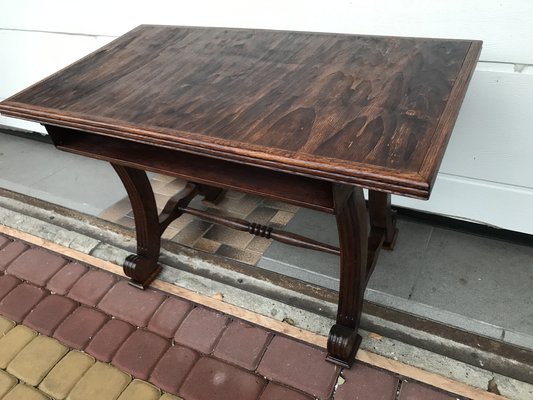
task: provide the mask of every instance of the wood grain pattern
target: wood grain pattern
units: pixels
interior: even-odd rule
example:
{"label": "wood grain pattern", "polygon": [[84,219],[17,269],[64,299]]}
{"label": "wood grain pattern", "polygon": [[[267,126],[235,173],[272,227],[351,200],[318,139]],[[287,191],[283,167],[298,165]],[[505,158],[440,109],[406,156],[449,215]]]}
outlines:
{"label": "wood grain pattern", "polygon": [[424,198],[428,196],[482,44],[475,41],[404,38],[235,29],[156,26],[140,26],[71,66],[1,103],[0,112],[6,115],[183,150],[290,172],[369,187],[380,184],[382,190]]}

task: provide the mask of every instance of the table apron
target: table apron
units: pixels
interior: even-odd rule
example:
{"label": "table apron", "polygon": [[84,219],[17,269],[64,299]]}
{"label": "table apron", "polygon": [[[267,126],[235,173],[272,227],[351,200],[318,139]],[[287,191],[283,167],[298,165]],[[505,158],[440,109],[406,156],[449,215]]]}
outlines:
{"label": "table apron", "polygon": [[45,125],[56,147],[61,150],[143,170],[178,177],[191,182],[232,190],[236,190],[296,205],[333,214],[332,182],[284,172],[219,159],[186,152],[169,149],[132,141],[49,125]]}

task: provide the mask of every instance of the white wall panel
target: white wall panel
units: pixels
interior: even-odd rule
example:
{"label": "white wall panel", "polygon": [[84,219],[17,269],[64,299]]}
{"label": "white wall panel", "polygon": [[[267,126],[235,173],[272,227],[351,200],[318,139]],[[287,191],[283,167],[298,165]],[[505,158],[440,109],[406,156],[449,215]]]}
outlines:
{"label": "white wall panel", "polygon": [[42,134],[46,134],[45,128],[41,125],[37,123],[23,120],[19,119],[5,117],[0,115],[0,126],[9,129],[17,129],[38,132]]}
{"label": "white wall panel", "polygon": [[416,209],[486,224],[505,229],[517,231],[533,235],[533,190],[510,185],[499,184],[461,177],[451,176],[441,173],[438,177],[430,200],[426,201],[417,200],[404,197],[393,196],[393,204],[409,208]]}
{"label": "white wall panel", "polygon": [[451,0],[443,1],[409,0],[400,1],[396,0],[271,0],[267,1],[239,0],[197,0],[193,1],[155,0],[148,2],[97,0],[83,2],[68,0],[2,0],[0,19],[0,28],[78,33],[117,36],[142,23],[245,27],[396,35],[468,38],[485,40],[482,60],[533,64],[533,35],[530,26],[533,19],[533,0]]}
{"label": "white wall panel", "polygon": [[[0,99],[4,99],[64,67],[109,42],[112,38],[108,37],[84,36],[48,33],[0,30],[0,47],[2,57],[0,61]],[[0,125],[29,130],[45,133],[45,129],[39,124],[32,122],[0,116]]]}
{"label": "white wall panel", "polygon": [[533,115],[533,75],[531,67],[520,73],[500,68],[499,71],[483,64],[478,65],[470,85],[448,146],[440,171],[448,174],[476,178],[483,180],[533,188]]}
{"label": "white wall panel", "polygon": [[112,38],[33,32],[11,31],[0,31],[0,47],[1,51],[0,72],[0,97],[6,98],[11,95],[40,80],[75,61],[109,42]]}

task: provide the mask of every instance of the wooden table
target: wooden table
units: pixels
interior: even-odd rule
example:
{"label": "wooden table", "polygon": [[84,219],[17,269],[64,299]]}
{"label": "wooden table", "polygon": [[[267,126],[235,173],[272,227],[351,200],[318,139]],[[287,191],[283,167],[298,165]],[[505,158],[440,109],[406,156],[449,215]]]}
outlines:
{"label": "wooden table", "polygon": [[[133,208],[137,238],[137,254],[127,257],[123,270],[139,287],[146,287],[159,271],[160,236],[171,221],[186,213],[250,233],[294,245],[340,255],[340,282],[337,320],[329,334],[328,359],[346,367],[352,364],[361,339],[358,333],[364,291],[382,245],[392,249],[397,232],[390,204],[390,193],[424,199],[428,198],[463,98],[481,50],[480,41],[388,37],[235,29],[158,26],[143,25],[55,74],[0,103],[0,113],[43,123],[57,148],[110,162],[126,187]],[[341,247],[337,248],[297,235],[250,222],[211,215],[187,205],[198,194],[215,201],[225,189],[237,190],[335,214]],[[172,198],[159,216],[146,170],[184,178],[189,182],[185,191]],[[369,189],[368,204],[364,200],[363,187]]]}

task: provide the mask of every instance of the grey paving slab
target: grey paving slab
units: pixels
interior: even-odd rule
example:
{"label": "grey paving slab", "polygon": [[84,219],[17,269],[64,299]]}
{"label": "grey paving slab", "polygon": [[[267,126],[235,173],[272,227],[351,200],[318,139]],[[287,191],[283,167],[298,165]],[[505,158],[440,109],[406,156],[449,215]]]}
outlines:
{"label": "grey paving slab", "polygon": [[54,147],[48,144],[0,133],[0,176],[5,180],[30,187],[37,182],[62,169],[68,164],[73,162],[74,156],[69,154],[65,157],[56,157],[54,154]]}
{"label": "grey paving slab", "polygon": [[57,150],[50,144],[22,138],[6,134],[0,134],[0,187],[34,197],[89,214],[97,215],[126,195],[125,191],[113,170],[107,163],[97,160],[89,159]]}
{"label": "grey paving slab", "polygon": [[533,335],[530,335],[510,330],[505,330],[504,333],[503,341],[529,350],[533,349]]}
{"label": "grey paving slab", "polygon": [[369,288],[402,298],[409,299],[411,295],[414,285],[425,265],[419,261],[426,250],[429,241],[433,231],[433,227],[427,224],[398,218],[397,225],[399,232],[395,247],[393,251],[381,250],[376,267],[372,275],[368,285]]}
{"label": "grey paving slab", "polygon": [[[109,163],[103,161],[85,158],[86,157],[76,157],[68,166],[37,182],[33,186],[34,189],[40,190],[64,198],[81,205],[86,204],[95,209],[96,207],[98,214],[126,196],[126,192],[120,180]],[[55,149],[52,149],[57,153],[62,153]]]}
{"label": "grey paving slab", "polygon": [[421,272],[412,295],[413,300],[495,325],[533,336],[533,248],[494,239],[467,234],[445,229],[435,228],[426,252],[419,261],[425,264]]}
{"label": "grey paving slab", "polygon": [[[400,298],[381,291],[371,289],[367,289],[365,296],[366,300],[382,306],[416,315],[428,320],[435,321],[445,325],[454,327],[483,336],[493,338],[499,340],[505,340],[505,333],[502,327],[494,325],[439,308],[434,307],[408,299]],[[527,343],[527,338],[512,336],[509,342],[513,339],[517,341],[522,340],[522,343]],[[529,339],[533,340],[533,337]]]}
{"label": "grey paving slab", "polygon": [[[429,225],[407,221],[399,219],[398,224],[400,231],[395,250],[391,252],[383,250],[380,255],[377,266],[369,283],[370,288],[383,291],[404,298],[408,298],[423,265],[412,261],[418,259],[427,246],[432,229]],[[259,262],[258,266],[325,287],[337,290],[339,282],[339,258],[333,255],[297,248],[274,242],[267,250]],[[300,209],[286,227],[287,230],[330,244],[338,246],[338,238],[334,216],[328,214],[305,209]]]}
{"label": "grey paving slab", "polygon": [[[273,242],[263,255],[257,266],[335,290],[338,290],[339,268],[339,257],[320,252],[296,248],[277,242]],[[287,225],[285,230],[303,235],[322,242],[338,246],[338,238],[334,216],[328,214],[301,208]]]}

